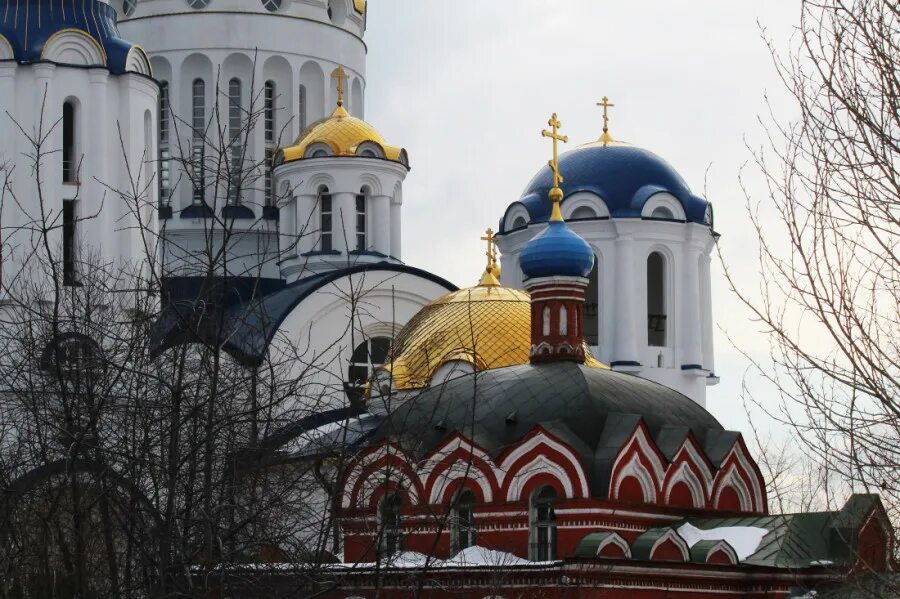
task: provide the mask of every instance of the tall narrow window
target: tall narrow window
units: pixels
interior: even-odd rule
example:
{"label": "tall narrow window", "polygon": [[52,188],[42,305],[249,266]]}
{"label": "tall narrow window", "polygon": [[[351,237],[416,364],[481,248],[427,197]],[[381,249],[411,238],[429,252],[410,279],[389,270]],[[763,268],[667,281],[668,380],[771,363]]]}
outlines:
{"label": "tall narrow window", "polygon": [[547,561],[555,559],[556,553],[556,532],[557,526],[554,505],[556,493],[552,487],[545,486],[535,491],[531,498],[530,513],[530,558],[534,561]]}
{"label": "tall narrow window", "polygon": [[74,286],[76,283],[76,219],[75,200],[63,200],[63,224],[62,228],[63,240],[62,246],[63,254],[63,284],[66,286]]}
{"label": "tall narrow window", "polygon": [[298,118],[300,133],[307,128],[307,97],[305,85],[300,85],[298,91]]}
{"label": "tall narrow window", "polygon": [[550,335],[550,308],[546,305],[543,310],[542,319],[542,333],[545,337]]}
{"label": "tall narrow window", "polygon": [[475,502],[475,496],[470,490],[463,490],[457,497],[453,512],[452,531],[453,552],[457,552],[475,544],[475,530],[473,513]]}
{"label": "tall narrow window", "polygon": [[240,204],[242,164],[242,88],[241,81],[235,77],[229,81],[228,106],[229,143],[230,153],[230,173],[228,199],[229,204],[233,205]]}
{"label": "tall narrow window", "polygon": [[264,184],[265,201],[267,205],[273,205],[274,201],[272,166],[272,160],[274,155],[276,138],[275,130],[276,92],[276,86],[274,81],[268,80],[264,86],[264,122],[265,156]]}
{"label": "tall narrow window", "polygon": [[355,200],[356,204],[356,251],[364,251],[367,245],[366,232],[366,223],[367,193],[367,189],[363,188],[356,196]]}
{"label": "tall narrow window", "polygon": [[559,335],[568,335],[568,312],[566,306],[562,304],[559,311]]}
{"label": "tall narrow window", "polygon": [[666,277],[665,268],[665,259],[661,253],[653,252],[647,258],[647,299],[648,321],[648,346],[665,346],[667,341],[667,324],[665,282]]}
{"label": "tall narrow window", "polygon": [[203,203],[205,190],[205,169],[204,165],[205,153],[205,147],[204,142],[206,121],[205,104],[205,82],[201,79],[194,79],[192,86],[192,154],[193,204],[198,205]]}
{"label": "tall narrow window", "polygon": [[392,342],[391,337],[374,337],[364,341],[357,346],[351,356],[347,379],[345,383],[345,391],[352,405],[361,405],[364,400],[366,387],[375,369],[387,362]]}
{"label": "tall narrow window", "polygon": [[169,95],[169,84],[163,80],[160,84],[159,103],[159,175],[159,197],[161,206],[169,205],[171,191],[170,186],[170,133],[171,119]]}
{"label": "tall narrow window", "polygon": [[401,497],[395,493],[388,493],[381,501],[379,505],[379,522],[381,529],[381,540],[380,547],[382,555],[389,556],[397,553],[402,550],[401,513],[403,503]]}
{"label": "tall narrow window", "polygon": [[63,182],[68,183],[75,183],[77,166],[76,161],[76,110],[73,102],[68,101],[63,104],[63,150],[62,154],[63,168]]}
{"label": "tall narrow window", "polygon": [[321,186],[319,190],[320,226],[320,250],[324,252],[330,252],[332,249],[332,197],[327,186]]}

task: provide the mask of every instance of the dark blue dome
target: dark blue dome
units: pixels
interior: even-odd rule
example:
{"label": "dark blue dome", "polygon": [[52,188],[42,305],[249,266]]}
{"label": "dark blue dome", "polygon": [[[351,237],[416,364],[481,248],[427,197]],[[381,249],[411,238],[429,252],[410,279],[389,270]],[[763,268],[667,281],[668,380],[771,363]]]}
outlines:
{"label": "dark blue dome", "polygon": [[[586,145],[565,153],[559,157],[559,170],[565,180],[561,185],[564,194],[564,199],[575,193],[584,191],[596,194],[605,202],[611,217],[640,217],[643,206],[652,195],[661,192],[669,192],[681,202],[688,222],[706,224],[707,201],[693,194],[681,176],[664,160],[652,152],[626,144],[614,142],[607,144],[596,143]],[[545,165],[530,182],[519,200],[508,207],[506,212],[521,204],[527,209],[532,223],[546,222],[550,215],[551,205],[546,199],[553,182],[551,169]],[[500,226],[501,232],[507,231],[505,214]]]}
{"label": "dark blue dome", "polygon": [[99,0],[0,0],[0,46],[4,37],[11,46],[15,60],[20,63],[39,62],[45,44],[52,35],[66,29],[76,29],[87,33],[99,43],[107,56],[107,68],[114,74],[125,73],[128,54],[134,45],[120,38],[116,23],[117,19],[115,8]]}
{"label": "dark blue dome", "polygon": [[[533,278],[553,276],[572,276],[587,277],[592,269],[594,257],[592,250],[586,241],[569,229],[563,221],[551,221],[548,226],[525,246],[520,257],[520,265],[526,278]],[[543,200],[547,205],[552,204],[547,200]]]}

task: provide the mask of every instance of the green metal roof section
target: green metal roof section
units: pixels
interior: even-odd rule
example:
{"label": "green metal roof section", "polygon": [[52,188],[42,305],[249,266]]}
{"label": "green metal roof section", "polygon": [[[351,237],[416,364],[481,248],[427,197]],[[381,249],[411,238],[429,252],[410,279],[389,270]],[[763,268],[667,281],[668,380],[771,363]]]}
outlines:
{"label": "green metal roof section", "polygon": [[733,547],[725,540],[704,540],[696,543],[690,547],[690,561],[696,563],[706,563],[712,550],[718,546],[723,545],[731,550],[733,559],[738,562],[736,553]]}
{"label": "green metal roof section", "polygon": [[670,532],[680,538],[676,530],[672,527],[662,527],[658,528],[649,529],[635,539],[631,546],[632,559],[648,561],[651,559],[650,553],[653,547],[656,542]]}
{"label": "green metal roof section", "polygon": [[742,561],[746,564],[788,569],[815,567],[850,567],[854,560],[854,548],[859,530],[870,513],[880,505],[880,501],[876,495],[857,495],[850,497],[843,508],[839,511],[776,515],[701,519],[690,518],[676,525],[676,529],[685,521],[702,530],[740,526],[763,528],[767,530],[755,552]]}
{"label": "green metal roof section", "polygon": [[590,533],[583,537],[576,548],[575,553],[576,557],[592,558],[597,557],[597,553],[600,546],[609,539],[615,537],[621,538],[616,532],[598,532]]}

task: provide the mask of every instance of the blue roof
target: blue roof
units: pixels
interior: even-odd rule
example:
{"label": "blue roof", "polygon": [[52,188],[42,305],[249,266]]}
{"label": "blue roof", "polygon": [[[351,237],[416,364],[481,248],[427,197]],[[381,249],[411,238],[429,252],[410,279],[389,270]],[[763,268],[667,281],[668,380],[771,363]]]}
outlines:
{"label": "blue roof", "polygon": [[[520,265],[526,278],[532,278],[554,276],[572,276],[587,277],[592,269],[594,258],[593,252],[585,240],[569,229],[563,221],[551,221],[547,227],[527,243],[520,256]],[[545,198],[544,203],[551,205],[550,201]]]}
{"label": "blue roof", "polygon": [[[683,206],[687,221],[704,224],[708,201],[694,194],[674,168],[654,153],[631,145],[613,142],[609,144],[598,143],[585,145],[563,154],[559,158],[559,170],[565,180],[561,185],[564,193],[563,203],[571,195],[578,192],[590,192],[600,196],[608,208],[611,217],[640,217],[643,206],[652,195],[661,192],[668,192],[677,198]],[[518,205],[522,205],[527,209],[532,223],[546,222],[549,218],[551,207],[547,194],[553,183],[551,169],[546,164],[530,182],[519,200],[508,207],[506,212]],[[505,216],[500,225],[501,233],[505,231]]]}
{"label": "blue roof", "polygon": [[107,68],[114,74],[125,73],[128,54],[134,45],[118,36],[116,11],[112,6],[99,0],[0,0],[0,33],[12,47],[15,60],[22,64],[40,61],[43,48],[48,39],[57,32],[68,29],[81,30],[95,39],[102,47],[107,57]]}

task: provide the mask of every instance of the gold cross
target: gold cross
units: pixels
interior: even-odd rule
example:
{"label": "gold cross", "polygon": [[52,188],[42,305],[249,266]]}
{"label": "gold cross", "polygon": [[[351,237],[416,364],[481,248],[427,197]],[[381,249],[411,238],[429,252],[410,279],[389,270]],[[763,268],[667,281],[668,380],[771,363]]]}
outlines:
{"label": "gold cross", "polygon": [[613,139],[609,134],[608,123],[609,119],[608,114],[608,108],[616,106],[613,104],[609,103],[608,97],[604,96],[601,101],[595,105],[603,107],[603,136],[601,137],[601,141],[610,141]]}
{"label": "gold cross", "polygon": [[486,255],[488,259],[488,269],[494,266],[496,262],[496,256],[494,242],[495,237],[491,228],[485,230],[485,236],[481,237],[480,239],[487,242],[487,248]]}
{"label": "gold cross", "polygon": [[496,263],[497,261],[496,252],[495,237],[491,228],[485,230],[486,235],[480,239],[487,242],[487,249],[486,253],[487,259],[487,265],[480,281],[478,285],[485,286],[496,286],[500,284],[498,278],[500,274],[500,270]]}
{"label": "gold cross", "polygon": [[558,188],[560,183],[564,181],[563,177],[559,174],[558,163],[558,141],[565,143],[568,141],[568,137],[563,135],[558,134],[558,130],[561,126],[561,122],[557,118],[557,114],[553,113],[551,117],[548,121],[548,125],[552,128],[552,131],[542,130],[542,136],[551,138],[553,141],[553,158],[548,163],[553,172],[554,182],[553,188]]}
{"label": "gold cross", "polygon": [[339,106],[343,106],[344,86],[344,80],[348,78],[348,76],[342,67],[339,66],[332,72],[331,77],[337,79],[337,95],[338,93],[337,104]]}

